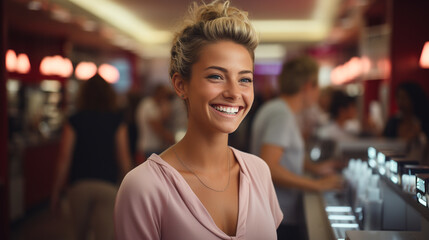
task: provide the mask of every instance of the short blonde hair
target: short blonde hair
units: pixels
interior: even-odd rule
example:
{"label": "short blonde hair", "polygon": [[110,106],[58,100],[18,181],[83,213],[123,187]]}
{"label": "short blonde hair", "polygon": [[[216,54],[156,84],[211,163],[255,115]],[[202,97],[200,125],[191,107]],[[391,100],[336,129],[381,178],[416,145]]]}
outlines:
{"label": "short blonde hair", "polygon": [[245,47],[249,52],[254,61],[254,51],[258,44],[258,40],[257,35],[247,16],[247,12],[242,11],[234,7],[230,7],[230,1],[220,1],[216,0],[209,4],[198,5],[195,1],[189,8],[189,15],[185,18],[184,25],[179,32],[177,32],[173,40],[171,51],[171,56],[169,73],[171,78],[175,73],[179,73],[185,80],[189,80],[191,76],[191,66],[198,61],[200,52],[205,45],[224,40],[230,40]]}
{"label": "short blonde hair", "polygon": [[278,78],[278,82],[281,94],[284,94],[289,96],[297,94],[306,83],[311,82],[314,86],[318,86],[318,69],[319,71],[318,63],[312,58],[308,56],[302,56],[291,60],[284,63],[280,74]]}

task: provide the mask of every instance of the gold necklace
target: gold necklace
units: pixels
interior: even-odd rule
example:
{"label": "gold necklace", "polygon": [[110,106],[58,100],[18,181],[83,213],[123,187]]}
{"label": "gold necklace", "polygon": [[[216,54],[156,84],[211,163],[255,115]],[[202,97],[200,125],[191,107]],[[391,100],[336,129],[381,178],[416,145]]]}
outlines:
{"label": "gold necklace", "polygon": [[228,163],[228,170],[229,172],[227,185],[223,188],[225,189],[219,190],[215,189],[209,186],[205,183],[200,178],[197,174],[184,164],[176,152],[174,148],[172,149],[176,157],[184,168],[185,168],[195,176],[200,182],[203,186],[213,191],[218,192],[222,192],[226,191],[229,186],[230,182],[231,169],[230,168],[230,159],[229,154],[227,155]]}

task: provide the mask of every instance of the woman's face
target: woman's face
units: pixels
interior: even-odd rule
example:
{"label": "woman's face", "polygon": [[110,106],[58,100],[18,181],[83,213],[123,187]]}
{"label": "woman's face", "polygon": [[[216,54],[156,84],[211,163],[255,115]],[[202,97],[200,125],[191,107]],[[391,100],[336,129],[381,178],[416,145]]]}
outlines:
{"label": "woman's face", "polygon": [[189,124],[199,125],[204,129],[227,133],[235,131],[250,109],[254,99],[253,82],[253,61],[249,53],[246,48],[231,41],[221,41],[207,45],[201,49],[198,62],[192,65],[192,72],[190,81],[186,82],[184,88],[188,106]]}

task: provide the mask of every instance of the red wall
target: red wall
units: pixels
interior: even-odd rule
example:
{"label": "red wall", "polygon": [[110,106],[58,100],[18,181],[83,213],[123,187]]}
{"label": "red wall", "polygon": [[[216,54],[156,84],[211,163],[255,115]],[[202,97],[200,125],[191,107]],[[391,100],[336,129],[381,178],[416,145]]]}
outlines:
{"label": "red wall", "polygon": [[364,92],[363,99],[363,108],[364,106],[363,112],[363,116],[365,120],[368,116],[369,110],[369,106],[372,101],[380,101],[380,87],[384,80],[380,79],[375,79],[377,80],[369,80],[363,81]]}
{"label": "red wall", "polygon": [[390,103],[389,113],[394,114],[396,107],[394,96],[397,85],[403,81],[412,80],[420,84],[425,90],[429,97],[429,69],[422,69],[419,65],[419,60],[424,43],[429,40],[429,1],[421,0],[413,1],[392,1],[392,15],[391,24],[392,28],[391,37],[391,59],[392,67],[390,89]]}
{"label": "red wall", "polygon": [[52,191],[57,157],[58,157],[59,143],[58,141],[51,141],[32,147],[28,147],[25,151],[23,158],[24,186],[25,210],[31,209],[49,200]]}
{"label": "red wall", "polygon": [[8,170],[7,145],[7,127],[6,90],[5,59],[3,56],[5,56],[6,36],[5,7],[5,1],[0,1],[0,213],[0,238],[5,240],[9,239],[9,213],[8,202],[9,198],[8,181]]}

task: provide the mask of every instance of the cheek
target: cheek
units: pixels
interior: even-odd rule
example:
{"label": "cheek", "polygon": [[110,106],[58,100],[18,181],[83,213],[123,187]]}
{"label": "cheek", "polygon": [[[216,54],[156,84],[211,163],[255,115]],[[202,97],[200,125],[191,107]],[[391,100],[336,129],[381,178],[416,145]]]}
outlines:
{"label": "cheek", "polygon": [[248,103],[249,107],[250,108],[253,103],[254,99],[254,91],[253,87],[250,88],[245,90],[244,94],[243,94],[246,99],[245,100],[247,105]]}

